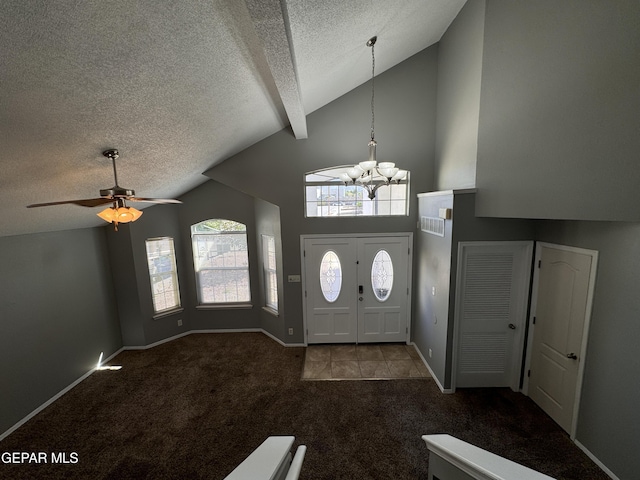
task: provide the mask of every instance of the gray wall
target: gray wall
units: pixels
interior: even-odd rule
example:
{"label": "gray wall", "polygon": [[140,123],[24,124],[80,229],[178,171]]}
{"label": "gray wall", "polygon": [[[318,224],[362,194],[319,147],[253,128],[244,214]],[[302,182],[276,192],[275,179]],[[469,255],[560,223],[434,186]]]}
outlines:
{"label": "gray wall", "polygon": [[[457,258],[459,242],[474,241],[533,241],[535,237],[535,227],[533,221],[522,219],[507,219],[481,218],[474,216],[476,193],[466,193],[443,191],[420,197],[420,215],[438,217],[439,208],[452,208],[452,219],[445,221],[445,236],[441,237],[420,231],[417,235],[417,283],[416,310],[413,333],[413,340],[433,371],[441,386],[446,389],[451,389],[451,380],[455,299],[457,276]],[[433,296],[433,286],[437,290]],[[429,357],[429,349],[433,353]]]}
{"label": "gray wall", "polygon": [[476,168],[482,63],[485,0],[475,0],[466,3],[446,32],[439,43],[437,110],[435,190],[470,188],[475,187],[476,179]]}
{"label": "gray wall", "polygon": [[[150,238],[163,237],[173,237],[176,254],[181,303],[185,304],[184,286],[186,282],[185,267],[179,263],[180,253],[184,248],[177,215],[180,207],[175,205],[163,205],[144,209],[142,217],[133,224],[119,225],[117,233],[111,226],[107,227],[109,246],[109,259],[112,268],[115,288],[118,300],[118,310],[122,333],[122,339],[125,346],[145,346],[188,330],[188,309],[154,319],[154,312],[151,293],[151,286],[146,255],[146,240]],[[178,326],[178,319],[183,320],[183,326]]]}
{"label": "gray wall", "polygon": [[575,0],[498,1],[487,0],[478,140],[477,180],[478,196],[477,213],[482,216],[597,220],[640,221],[640,190],[636,187],[640,184],[638,118],[640,107],[640,3],[636,0],[618,0],[614,2]]}
{"label": "gray wall", "polygon": [[[186,279],[181,289],[186,302],[184,306],[189,318],[189,329],[194,330],[225,329],[239,329],[260,328],[259,275],[258,245],[256,241],[256,234],[254,198],[214,181],[209,181],[180,197],[184,204],[178,206],[180,236],[182,245],[178,269],[185,273]],[[253,307],[249,309],[197,309],[198,301],[196,291],[195,275],[191,245],[191,225],[213,218],[222,218],[246,224],[249,254],[251,296]]]}
{"label": "gray wall", "polygon": [[[367,158],[370,133],[370,82],[307,116],[309,139],[296,141],[288,130],[284,130],[256,144],[208,171],[206,175],[233,188],[276,205],[280,208],[283,256],[283,276],[301,273],[300,252],[300,234],[326,233],[414,232],[417,219],[417,192],[431,190],[435,139],[437,60],[437,47],[431,47],[376,77],[376,134],[379,161],[394,161],[398,166],[411,170],[411,194],[410,215],[406,217],[316,219],[304,217],[303,177],[305,172],[337,165],[353,164]],[[302,299],[301,284],[284,282],[284,331],[294,327],[294,335],[285,337],[288,343],[303,343],[302,326]]]}
{"label": "gray wall", "polygon": [[273,313],[260,308],[260,320],[261,328],[278,338],[286,342],[286,338],[288,334],[284,329],[285,320],[284,299],[284,284],[285,280],[282,275],[283,269],[282,239],[279,207],[275,205],[260,199],[255,199],[256,239],[256,244],[258,248],[258,255],[259,259],[257,269],[259,272],[259,302],[257,306],[262,307],[266,306],[264,277],[262,274],[262,268],[264,264],[264,259],[262,253],[262,235],[269,235],[274,237],[276,253],[276,265],[277,270],[280,274],[278,280],[278,314],[277,318]]}
{"label": "gray wall", "polygon": [[[145,346],[191,330],[238,329],[249,329],[260,328],[260,267],[256,234],[254,198],[210,180],[181,197],[183,205],[158,205],[145,209],[141,218],[133,224],[121,225],[118,232],[109,229],[109,252],[118,300],[118,308],[125,346]],[[222,218],[244,223],[247,227],[252,308],[199,309],[198,304],[191,243],[190,225],[212,218]],[[151,287],[146,256],[146,239],[158,237],[172,237],[174,241],[182,310],[171,314],[158,316],[154,314],[151,293]]]}
{"label": "gray wall", "polygon": [[2,390],[0,397],[0,435],[45,402],[95,367],[101,352],[108,357],[122,346],[110,269],[107,260],[107,248],[104,228],[88,229],[0,238],[0,290],[2,294],[0,302],[0,321],[2,328],[0,339],[0,383]]}
{"label": "gray wall", "polygon": [[638,448],[640,444],[640,416],[637,409],[640,404],[640,389],[637,384],[640,374],[640,358],[638,354],[638,343],[640,339],[640,297],[637,290],[640,283],[640,272],[637,265],[640,254],[640,223],[567,221],[540,221],[537,236],[538,240],[596,250],[599,252],[598,266],[586,360],[584,382],[578,422],[577,439],[621,479],[637,478],[640,467]]}
{"label": "gray wall", "polygon": [[[618,0],[614,2],[541,0],[535,2],[486,0],[476,174],[477,216],[554,219],[625,220],[637,221],[640,217],[638,184],[640,173],[636,159],[640,144],[637,115],[640,105],[640,29],[640,3],[634,0]],[[535,239],[600,250],[600,259],[577,439],[620,478],[634,478],[640,470],[638,456],[632,451],[640,442],[637,408],[640,392],[630,381],[640,375],[640,363],[636,355],[640,306],[633,288],[639,281],[635,260],[639,255],[640,226],[636,223],[543,221],[534,235]],[[469,1],[444,37],[439,50],[440,77],[446,77],[447,65],[463,60],[465,52],[452,47],[472,37],[474,22],[464,15],[481,16],[480,8]],[[447,178],[450,160],[440,140],[445,133],[455,132],[455,122],[444,133],[440,128],[455,114],[442,111],[455,102],[444,103],[443,96],[454,99],[457,89],[463,97],[470,87],[463,82],[453,91],[444,90],[440,81],[439,103],[438,136],[438,154],[435,179]],[[430,263],[437,266],[443,259],[439,256]],[[452,162],[469,168],[467,162]]]}
{"label": "gray wall", "polygon": [[114,287],[117,300],[117,308],[121,331],[123,346],[141,346],[146,344],[144,328],[140,306],[137,277],[129,225],[121,225],[117,233],[112,226],[104,227],[108,240],[108,256],[114,283]]}
{"label": "gray wall", "polygon": [[[416,248],[414,257],[416,261],[416,292],[414,296],[415,310],[412,339],[426,360],[442,388],[449,388],[450,373],[447,367],[448,349],[450,280],[451,276],[453,221],[445,221],[445,236],[441,237],[420,231],[416,234]],[[443,193],[439,195],[420,196],[419,201],[419,215],[437,217],[440,208],[453,208],[454,195]],[[435,296],[431,290],[435,287],[436,291]]]}

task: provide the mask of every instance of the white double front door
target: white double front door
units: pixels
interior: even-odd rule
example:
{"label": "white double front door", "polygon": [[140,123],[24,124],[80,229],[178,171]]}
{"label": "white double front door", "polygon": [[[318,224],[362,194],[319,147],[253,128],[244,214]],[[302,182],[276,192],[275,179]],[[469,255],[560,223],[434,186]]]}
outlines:
{"label": "white double front door", "polygon": [[304,292],[307,343],[359,343],[382,342],[407,342],[409,332],[409,318],[411,265],[410,258],[410,235],[399,236],[363,237],[333,237],[303,238]]}

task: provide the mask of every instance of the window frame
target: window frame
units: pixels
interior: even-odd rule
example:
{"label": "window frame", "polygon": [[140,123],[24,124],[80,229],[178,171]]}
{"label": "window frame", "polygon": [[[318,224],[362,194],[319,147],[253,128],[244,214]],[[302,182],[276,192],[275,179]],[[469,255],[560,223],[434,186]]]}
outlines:
{"label": "window frame", "polygon": [[[279,313],[278,271],[277,266],[275,235],[261,234],[262,249],[263,279],[264,309],[277,316]],[[275,296],[275,302],[271,301]]]}
{"label": "window frame", "polygon": [[[195,278],[196,282],[196,290],[198,303],[196,307],[198,309],[235,308],[252,308],[252,302],[249,257],[249,245],[246,224],[233,220],[221,218],[211,218],[191,225],[191,236],[192,254]],[[223,236],[228,237],[234,235],[243,235],[244,244],[246,245],[246,266],[216,267],[201,267],[198,261],[200,257],[196,247],[198,235],[203,235]],[[231,271],[244,272],[247,284],[247,290],[248,298],[236,301],[204,301],[204,294],[202,285],[201,272],[220,272],[222,271]],[[196,231],[199,227],[206,226],[206,222],[229,222],[244,227],[244,230],[226,230]]]}
{"label": "window frame", "polygon": [[[154,316],[155,318],[182,311],[181,299],[175,251],[175,245],[173,237],[159,237],[149,238],[145,240],[145,248],[150,285],[150,291]],[[167,291],[163,288],[161,292],[155,292],[154,288],[157,283],[156,279],[169,273],[171,281],[176,287]],[[170,270],[161,272],[153,272],[153,266],[151,260],[163,257],[168,257]],[[159,310],[157,299],[160,295],[164,297],[166,302],[167,292],[171,292],[175,304]],[[159,252],[160,242],[165,242],[169,242],[169,251],[163,255]],[[157,255],[153,257],[149,255],[154,251],[149,247],[155,244],[159,246],[156,250]]]}

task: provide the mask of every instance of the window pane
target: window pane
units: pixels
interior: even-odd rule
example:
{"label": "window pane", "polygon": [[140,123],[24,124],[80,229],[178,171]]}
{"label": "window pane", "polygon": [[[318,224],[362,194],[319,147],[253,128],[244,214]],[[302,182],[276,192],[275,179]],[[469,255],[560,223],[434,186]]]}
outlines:
{"label": "window pane", "polygon": [[152,239],[146,240],[146,248],[151,287],[152,299],[155,313],[179,307],[180,301],[174,247],[172,238],[166,237],[166,238]]}
{"label": "window pane", "polygon": [[406,203],[403,201],[399,201],[391,200],[390,205],[390,214],[393,215],[402,215],[406,213]]}
{"label": "window pane", "polygon": [[191,226],[194,264],[198,281],[198,290],[200,303],[204,304],[246,302],[250,301],[248,253],[247,243],[246,226],[240,223],[224,219],[210,219]]}
{"label": "window pane", "polygon": [[387,216],[391,214],[390,202],[387,200],[383,201],[378,201],[376,206],[377,210],[377,215]]}
{"label": "window pane", "polygon": [[278,307],[277,272],[276,268],[275,237],[270,235],[262,235],[263,259],[263,263],[265,306],[277,311]]}
{"label": "window pane", "polygon": [[245,270],[207,270],[200,272],[199,277],[200,281],[201,303],[220,303],[243,302],[250,301],[249,280],[249,273]]}
{"label": "window pane", "polygon": [[379,301],[386,301],[388,298],[391,292],[393,284],[393,267],[391,258],[387,251],[381,249],[375,256],[372,263],[371,278],[371,283],[374,294]]}

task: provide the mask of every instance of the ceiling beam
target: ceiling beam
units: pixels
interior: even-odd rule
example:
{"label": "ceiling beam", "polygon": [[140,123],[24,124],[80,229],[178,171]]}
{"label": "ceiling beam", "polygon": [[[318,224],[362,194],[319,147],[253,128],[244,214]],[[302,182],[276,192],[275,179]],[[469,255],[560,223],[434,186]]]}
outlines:
{"label": "ceiling beam", "polygon": [[306,119],[293,59],[293,50],[290,42],[289,25],[286,10],[285,0],[245,0],[246,4],[263,47],[266,59],[296,139],[304,139],[308,138]]}

